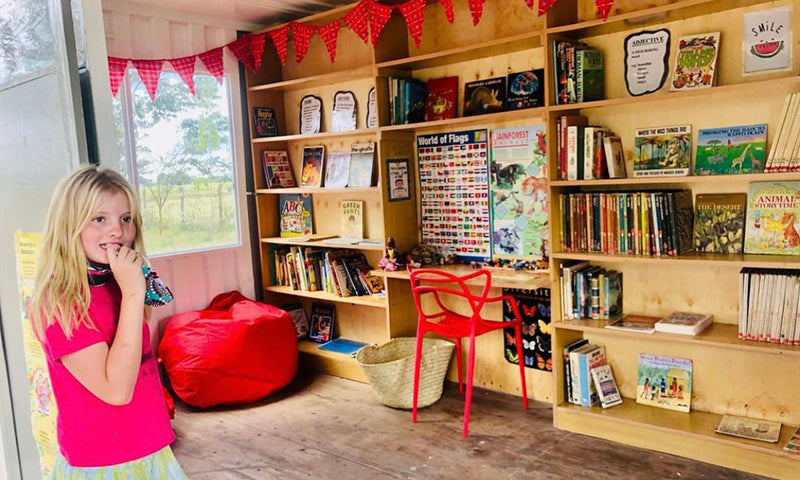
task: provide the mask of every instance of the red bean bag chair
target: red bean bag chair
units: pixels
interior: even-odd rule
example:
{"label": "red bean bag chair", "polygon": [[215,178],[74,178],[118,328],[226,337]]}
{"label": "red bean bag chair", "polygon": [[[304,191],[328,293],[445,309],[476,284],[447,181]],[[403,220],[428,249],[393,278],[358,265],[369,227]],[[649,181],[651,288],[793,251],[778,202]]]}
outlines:
{"label": "red bean bag chair", "polygon": [[185,312],[173,316],[167,324],[158,348],[159,359],[164,366],[175,393],[187,404],[203,408],[224,404],[235,404],[251,402],[263,398],[289,384],[296,374],[298,361],[297,335],[290,315],[279,308],[250,300],[237,291],[217,295],[204,310]]}

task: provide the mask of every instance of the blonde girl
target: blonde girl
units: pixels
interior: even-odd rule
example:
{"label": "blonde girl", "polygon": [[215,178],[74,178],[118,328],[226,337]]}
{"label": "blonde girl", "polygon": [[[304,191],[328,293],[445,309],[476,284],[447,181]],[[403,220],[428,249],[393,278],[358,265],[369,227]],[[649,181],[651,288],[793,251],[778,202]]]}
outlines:
{"label": "blonde girl", "polygon": [[154,355],[150,346],[145,301],[146,284],[142,269],[144,249],[141,233],[141,216],[138,199],[132,188],[120,174],[106,168],[87,166],[75,171],[60,182],[52,197],[41,244],[36,274],[32,314],[33,326],[43,346],[58,410],[57,428],[59,449],[51,478],[76,480],[127,479],[186,479],[169,446],[175,437],[170,425]]}

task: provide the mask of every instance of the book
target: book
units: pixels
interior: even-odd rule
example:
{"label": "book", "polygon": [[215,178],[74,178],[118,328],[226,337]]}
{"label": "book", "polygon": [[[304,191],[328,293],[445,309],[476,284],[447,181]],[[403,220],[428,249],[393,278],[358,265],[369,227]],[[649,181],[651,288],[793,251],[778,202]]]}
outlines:
{"label": "book", "polygon": [[799,226],[797,222],[800,215],[800,182],[753,182],[749,184],[744,246],[744,253],[757,253],[791,255],[800,255],[800,235],[797,230]]}
{"label": "book", "polygon": [[316,342],[323,343],[330,341],[332,339],[335,322],[335,305],[317,302],[312,302],[311,307],[311,319],[310,324],[309,339]]}
{"label": "book", "polygon": [[575,50],[575,81],[576,103],[598,100],[604,99],[604,85],[603,54],[601,51],[591,48]]}
{"label": "book", "polygon": [[588,344],[588,339],[584,338],[580,338],[564,346],[562,350],[563,363],[564,395],[565,402],[574,403],[572,399],[573,389],[571,373],[570,354],[572,351],[577,350]]}
{"label": "book", "polygon": [[637,403],[685,412],[690,412],[692,380],[692,360],[681,358],[641,353],[638,359],[637,391],[636,399]]}
{"label": "book", "polygon": [[756,173],[763,173],[765,166],[765,156],[767,136],[767,123],[741,126],[707,129],[700,129],[698,133],[694,171],[696,175],[710,175]]}
{"label": "book", "polygon": [[783,449],[784,451],[796,453],[800,453],[800,427],[798,427],[784,446]]}
{"label": "book", "polygon": [[724,415],[714,432],[718,433],[773,443],[778,442],[780,434],[781,426],[780,422],[729,415]]}
{"label": "book", "polygon": [[675,311],[657,321],[655,325],[655,331],[659,332],[692,335],[697,335],[710,325],[713,321],[713,314],[697,313]]}
{"label": "book", "polygon": [[308,194],[279,194],[279,201],[280,231],[280,237],[298,237],[313,234],[313,217],[311,196]]}
{"label": "book", "polygon": [[350,163],[350,167],[348,183],[348,187],[369,187],[372,185],[373,173],[373,168],[375,152],[375,143],[357,143],[351,145]]}
{"label": "book", "polygon": [[695,251],[710,253],[734,253],[739,254],[743,252],[745,217],[747,194],[743,193],[724,193],[722,194],[697,194],[695,201],[694,227],[693,234]]}
{"label": "book", "polygon": [[660,319],[658,317],[630,314],[626,314],[606,325],[605,328],[651,334],[656,331],[654,326]]}
{"label": "book", "polygon": [[325,146],[307,146],[303,147],[303,157],[301,169],[300,187],[319,187],[322,185],[324,157]]}
{"label": "book", "polygon": [[283,307],[280,308],[289,313],[293,322],[299,339],[307,337],[309,332],[310,326],[302,304],[297,302],[281,306]]}
{"label": "book", "polygon": [[325,168],[325,177],[323,185],[327,188],[343,188],[347,186],[349,178],[351,152],[330,152],[326,161]]}
{"label": "book", "polygon": [[626,164],[623,147],[622,148],[621,138],[615,135],[603,136],[603,143],[606,162],[609,178],[626,178]]}
{"label": "book", "polygon": [[715,84],[720,35],[718,31],[709,33],[697,34],[680,37],[678,41],[678,48],[671,83],[671,90],[678,91],[711,87]]}
{"label": "book", "polygon": [[278,129],[276,116],[273,108],[269,107],[253,107],[253,119],[254,125],[253,136],[256,138],[270,137],[278,135]]}
{"label": "book", "polygon": [[363,218],[364,200],[346,200],[341,202],[340,207],[340,216],[341,220],[340,237],[343,238],[359,240],[363,238]]}
{"label": "book", "polygon": [[464,104],[462,112],[462,116],[470,116],[498,112],[504,110],[504,106],[506,91],[506,76],[464,83]]}
{"label": "book", "polygon": [[433,121],[454,118],[456,114],[456,103],[458,96],[458,77],[455,76],[437,78],[428,80],[427,85],[425,109],[425,121]]}
{"label": "book", "polygon": [[[575,356],[571,360],[571,366],[577,366],[577,376],[580,405],[586,407],[593,405],[599,401],[598,393],[591,375],[591,370],[600,366],[606,364],[605,355],[605,347],[601,345],[595,345],[590,344],[576,351],[570,353]],[[573,380],[576,376],[573,370]]]}
{"label": "book", "polygon": [[622,403],[622,398],[613,375],[610,365],[606,364],[592,369],[591,374],[602,408],[608,408]]}
{"label": "book", "polygon": [[317,347],[321,350],[337,353],[349,356],[355,356],[359,349],[369,344],[366,343],[343,338],[340,337],[329,341]]}
{"label": "book", "polygon": [[688,175],[691,158],[691,125],[674,126],[636,129],[635,133],[633,162],[634,170],[634,177],[657,176],[681,176]]}
{"label": "book", "polygon": [[279,188],[290,188],[295,187],[295,182],[288,156],[288,152],[284,150],[266,150],[262,152],[262,164],[266,186],[268,189]]}
{"label": "book", "polygon": [[403,109],[403,119],[403,124],[416,123],[425,121],[425,107],[427,87],[425,82],[413,78],[405,80],[404,87],[404,94],[402,107]]}
{"label": "book", "polygon": [[506,110],[515,110],[538,107],[544,106],[544,71],[542,68],[507,74]]}

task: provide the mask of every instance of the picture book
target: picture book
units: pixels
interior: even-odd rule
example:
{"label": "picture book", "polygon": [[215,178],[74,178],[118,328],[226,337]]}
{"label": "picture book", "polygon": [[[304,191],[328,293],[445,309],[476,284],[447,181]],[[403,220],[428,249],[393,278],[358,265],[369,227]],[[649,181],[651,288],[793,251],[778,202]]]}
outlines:
{"label": "picture book", "polygon": [[329,341],[317,347],[321,350],[337,353],[349,356],[355,356],[359,349],[367,345],[366,343],[343,338],[340,337]]}
{"label": "picture book", "polygon": [[669,314],[659,320],[655,325],[656,332],[696,335],[702,331],[713,322],[713,314],[697,313],[676,311]]}
{"label": "picture book", "polygon": [[351,156],[351,152],[330,152],[326,161],[325,168],[325,177],[323,185],[327,188],[343,188],[347,186],[349,178]]}
{"label": "picture book", "polygon": [[[503,289],[503,295],[510,295],[517,304],[522,320],[521,332],[522,336],[522,357],[525,367],[552,372],[551,338],[550,293],[550,288],[541,288],[539,289]],[[516,348],[514,328],[505,328],[504,333],[504,356],[509,363],[517,364],[520,359]],[[510,321],[515,318],[512,307],[508,301],[503,302],[503,321]]]}
{"label": "picture book", "polygon": [[603,136],[603,144],[606,162],[609,178],[626,178],[626,163],[623,149],[620,137],[613,135]]}
{"label": "picture book", "polygon": [[489,185],[492,214],[492,255],[501,258],[514,258],[532,260],[542,259],[547,253],[549,247],[547,243],[548,213],[545,125],[535,125],[534,126],[497,129],[491,131],[490,180]]}
{"label": "picture book", "polygon": [[800,255],[800,235],[797,230],[800,213],[800,182],[753,182],[749,185],[745,232],[744,252],[789,255]]}
{"label": "picture book", "polygon": [[739,254],[743,252],[745,217],[747,198],[747,193],[722,193],[720,194],[697,194],[695,200],[695,209],[693,237],[695,251],[711,253],[732,253]]}
{"label": "picture book", "polygon": [[718,433],[773,443],[778,442],[781,428],[781,422],[766,420],[742,417],[731,415],[723,415],[718,426],[714,431]]}
{"label": "picture book", "polygon": [[654,325],[659,321],[659,317],[655,317],[642,315],[626,314],[616,320],[612,320],[605,328],[651,334],[655,332]]}
{"label": "picture book", "polygon": [[312,200],[310,194],[281,194],[279,197],[280,237],[296,237],[313,234]]}
{"label": "picture book", "polygon": [[598,393],[591,375],[591,370],[600,366],[606,364],[605,349],[604,345],[599,345],[587,344],[586,346],[574,351],[570,352],[571,359],[570,362],[574,384],[577,388],[577,397],[580,405],[587,407],[593,405],[599,401]]}
{"label": "picture book", "polygon": [[671,90],[678,91],[711,87],[715,84],[720,36],[720,32],[712,32],[679,37],[678,42],[678,49],[673,71],[671,86]]}
{"label": "picture book", "polygon": [[266,150],[262,152],[262,164],[266,187],[271,189],[274,188],[288,188],[295,187],[295,182],[288,156],[288,152],[284,150]]}
{"label": "picture book", "polygon": [[309,339],[316,342],[323,343],[332,340],[335,321],[335,305],[317,302],[312,302],[311,307],[311,319],[310,324]]}
{"label": "picture book", "polygon": [[325,146],[307,146],[303,147],[303,159],[301,169],[300,187],[320,187],[322,184],[322,180]]}
{"label": "picture book", "polygon": [[407,79],[403,86],[404,90],[403,95],[403,123],[415,123],[425,121],[425,107],[427,87],[425,82],[415,79]]}
{"label": "picture book", "polygon": [[514,73],[508,74],[507,81],[506,110],[516,110],[529,108],[540,107],[544,105],[544,69],[535,69]]}
{"label": "picture book", "polygon": [[437,78],[428,80],[427,85],[425,109],[425,121],[432,121],[453,118],[456,116],[456,104],[458,96],[458,77],[455,76]]}
{"label": "picture book", "polygon": [[346,200],[341,202],[341,222],[340,235],[342,238],[355,239],[363,239],[363,218],[364,200]]}
{"label": "picture book", "polygon": [[603,54],[601,51],[591,48],[575,50],[575,86],[576,102],[586,102],[604,99],[604,85]]}
{"label": "picture book", "polygon": [[270,107],[253,107],[253,115],[254,127],[253,134],[254,138],[259,138],[277,136],[278,134],[278,127],[274,109]]}
{"label": "picture book", "polygon": [[695,175],[710,175],[752,173],[760,173],[764,171],[767,134],[767,123],[750,125],[708,129],[700,129],[698,133],[694,171]]}
{"label": "picture book", "polygon": [[783,448],[784,451],[795,453],[800,453],[800,426],[794,432]]}
{"label": "picture book", "polygon": [[374,160],[375,154],[375,143],[358,143],[351,145],[350,166],[348,183],[348,187],[369,187],[372,185]]}
{"label": "picture book", "polygon": [[610,365],[606,364],[593,368],[591,371],[592,378],[597,391],[599,400],[603,408],[608,408],[622,403],[622,398],[613,375]]}
{"label": "picture book", "polygon": [[464,103],[462,116],[470,116],[503,111],[504,107],[506,91],[506,76],[470,82],[466,82],[464,86]]}
{"label": "picture book", "polygon": [[689,174],[689,170],[691,158],[691,125],[674,126],[636,129],[633,154],[634,177],[659,176],[684,176]]}
{"label": "picture book", "polygon": [[647,354],[639,354],[636,399],[637,403],[685,412],[690,412],[692,377],[692,361],[688,359]]}
{"label": "picture book", "polygon": [[285,305],[280,308],[287,312],[288,312],[291,317],[297,332],[298,339],[307,337],[309,330],[309,322],[306,316],[303,306],[299,302]]}

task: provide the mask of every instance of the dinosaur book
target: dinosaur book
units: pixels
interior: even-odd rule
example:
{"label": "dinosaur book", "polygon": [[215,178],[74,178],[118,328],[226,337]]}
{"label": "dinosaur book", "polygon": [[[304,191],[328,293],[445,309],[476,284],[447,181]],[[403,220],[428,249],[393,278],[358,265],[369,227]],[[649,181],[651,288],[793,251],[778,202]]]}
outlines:
{"label": "dinosaur book", "polygon": [[749,186],[746,218],[744,252],[749,253],[779,254],[786,255],[800,255],[800,234],[797,230],[800,213],[800,182],[752,182]]}
{"label": "dinosaur book", "polygon": [[695,175],[710,175],[760,173],[764,172],[767,134],[767,124],[748,125],[708,129],[700,129],[698,133],[694,171]]}
{"label": "dinosaur book", "polygon": [[671,126],[636,129],[633,154],[634,177],[669,176],[688,176],[691,157],[691,125]]}
{"label": "dinosaur book", "polygon": [[503,111],[504,109],[506,89],[506,77],[494,78],[465,83],[464,90],[464,96],[463,117]]}

